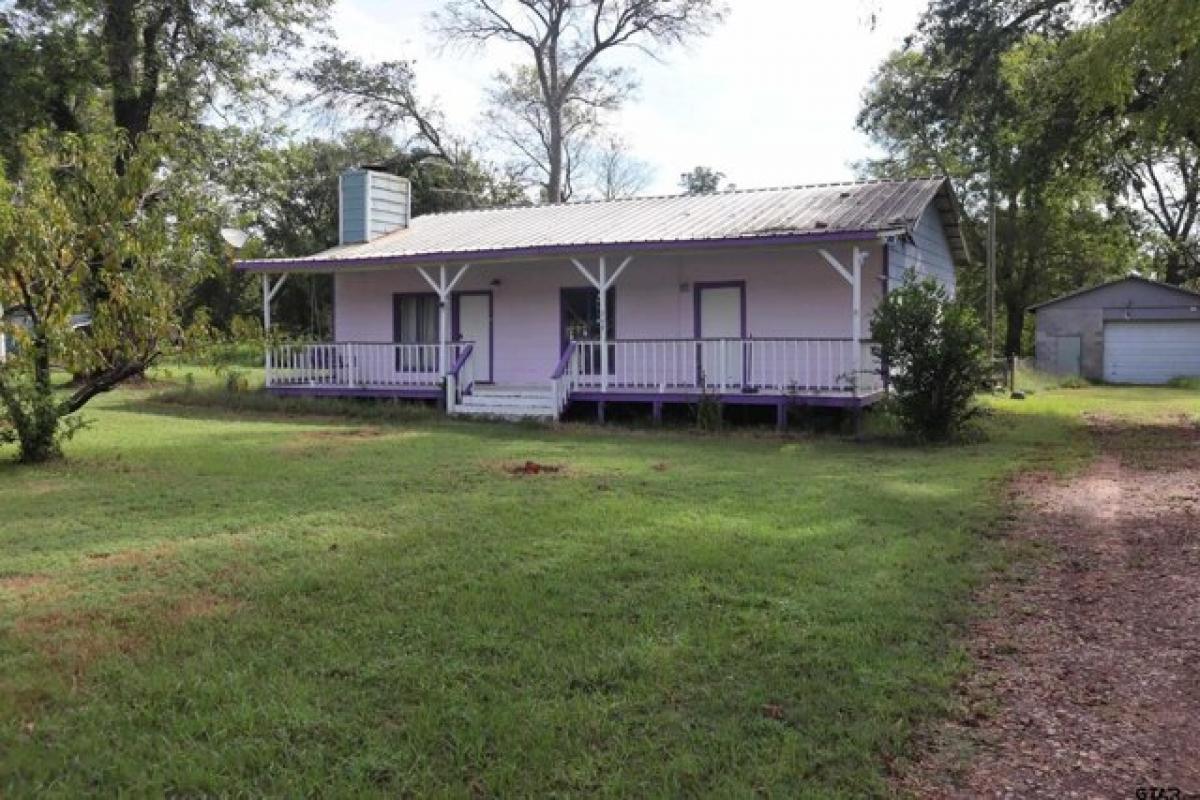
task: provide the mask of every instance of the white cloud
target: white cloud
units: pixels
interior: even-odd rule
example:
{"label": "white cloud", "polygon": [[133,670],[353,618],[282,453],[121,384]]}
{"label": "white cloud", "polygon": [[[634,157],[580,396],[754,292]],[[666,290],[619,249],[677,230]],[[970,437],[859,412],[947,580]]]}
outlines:
{"label": "white cloud", "polygon": [[[927,0],[732,0],[730,18],[708,38],[665,54],[661,63],[633,53],[623,56],[642,78],[638,97],[622,112],[618,126],[639,157],[649,162],[657,173],[652,192],[674,192],[678,174],[697,164],[714,165],[740,186],[750,187],[845,179],[851,177],[850,163],[869,153],[868,143],[854,128],[861,92],[878,63],[910,32]],[[419,82],[425,95],[438,100],[453,127],[473,139],[485,86],[496,71],[519,57],[519,51],[494,46],[478,53],[442,52],[428,29],[428,15],[438,7],[436,0],[340,0],[334,11],[334,27],[342,46],[367,59],[415,58]],[[874,29],[866,21],[871,7],[879,9]]]}

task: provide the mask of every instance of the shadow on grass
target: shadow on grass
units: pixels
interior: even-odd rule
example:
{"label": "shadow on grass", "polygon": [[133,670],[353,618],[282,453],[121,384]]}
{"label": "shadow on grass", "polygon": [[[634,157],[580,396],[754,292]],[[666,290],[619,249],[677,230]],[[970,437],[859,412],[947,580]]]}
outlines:
{"label": "shadow on grass", "polygon": [[[106,658],[84,688],[87,702],[61,700],[71,727],[47,742],[8,742],[22,752],[10,762],[30,786],[50,780],[68,751],[75,761],[67,783],[118,788],[123,772],[147,790],[301,792],[336,786],[351,792],[461,793],[478,784],[499,795],[565,793],[655,794],[657,789],[720,794],[745,786],[786,794],[818,788],[857,795],[881,791],[881,755],[899,750],[913,721],[940,709],[957,669],[949,626],[960,620],[977,553],[971,533],[983,471],[969,480],[952,464],[908,476],[898,466],[859,482],[845,464],[811,461],[769,486],[752,469],[676,484],[669,473],[541,483],[492,477],[468,486],[423,485],[392,505],[362,505],[362,498],[315,492],[311,468],[293,474],[294,489],[274,498],[289,517],[265,528],[258,512],[243,521],[257,538],[228,558],[260,567],[251,581],[231,586],[242,611],[177,629],[151,631],[152,648]],[[147,526],[160,510],[141,510],[123,523]],[[56,730],[54,706],[39,723]],[[329,526],[341,516],[354,526]]]}

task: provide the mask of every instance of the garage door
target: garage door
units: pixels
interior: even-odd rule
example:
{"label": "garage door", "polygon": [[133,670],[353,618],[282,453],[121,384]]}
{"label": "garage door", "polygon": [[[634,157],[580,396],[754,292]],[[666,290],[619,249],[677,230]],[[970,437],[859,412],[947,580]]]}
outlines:
{"label": "garage door", "polygon": [[1104,330],[1104,380],[1115,383],[1161,384],[1176,376],[1200,376],[1200,322],[1173,322],[1139,323],[1106,323]]}

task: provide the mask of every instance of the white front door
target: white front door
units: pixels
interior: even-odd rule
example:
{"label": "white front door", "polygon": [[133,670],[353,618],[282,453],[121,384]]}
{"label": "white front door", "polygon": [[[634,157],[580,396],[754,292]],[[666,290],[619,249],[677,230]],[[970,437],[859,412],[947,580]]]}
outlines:
{"label": "white front door", "polygon": [[1111,322],[1104,325],[1104,380],[1111,383],[1162,384],[1177,376],[1200,376],[1200,322],[1186,321],[1165,321],[1161,322]]}
{"label": "white front door", "polygon": [[697,286],[697,336],[703,340],[700,346],[704,382],[707,386],[720,389],[740,387],[743,381],[744,286],[737,285]]}
{"label": "white front door", "polygon": [[457,296],[457,324],[456,333],[458,339],[474,343],[470,364],[474,380],[480,382],[491,382],[492,344],[492,297],[490,293],[464,293]]}

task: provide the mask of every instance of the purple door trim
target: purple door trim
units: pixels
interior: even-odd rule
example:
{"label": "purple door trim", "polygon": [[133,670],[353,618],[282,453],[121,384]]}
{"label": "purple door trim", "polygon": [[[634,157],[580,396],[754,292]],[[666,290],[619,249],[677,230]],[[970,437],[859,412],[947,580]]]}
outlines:
{"label": "purple door trim", "polygon": [[[392,317],[393,325],[392,344],[400,344],[400,327],[399,301],[404,297],[432,298],[437,302],[437,294],[433,292],[397,292],[392,294]],[[398,348],[395,353],[395,370],[400,371],[400,365],[401,356]],[[437,343],[436,339],[433,344]]]}
{"label": "purple door trim", "polygon": [[[701,292],[707,289],[736,288],[740,290],[740,336],[743,340],[747,338],[747,313],[746,280],[731,280],[729,281],[697,282],[693,284],[694,338],[701,339]],[[744,391],[747,387],[750,372],[750,360],[748,356],[743,361],[742,387]],[[700,356],[697,352],[697,381],[701,381],[702,366]]]}
{"label": "purple door trim", "polygon": [[731,280],[733,281],[697,282],[693,284],[694,306],[694,338],[698,339],[703,338],[701,334],[701,292],[706,289],[735,288],[740,289],[741,338],[747,338],[747,315],[746,284],[745,280]]}
{"label": "purple door trim", "polygon": [[476,382],[487,384],[494,383],[494,359],[496,344],[494,333],[494,299],[492,290],[466,290],[454,292],[452,296],[452,313],[451,338],[455,341],[461,340],[460,316],[460,297],[468,295],[486,296],[488,300],[488,324],[489,346],[488,380]]}

